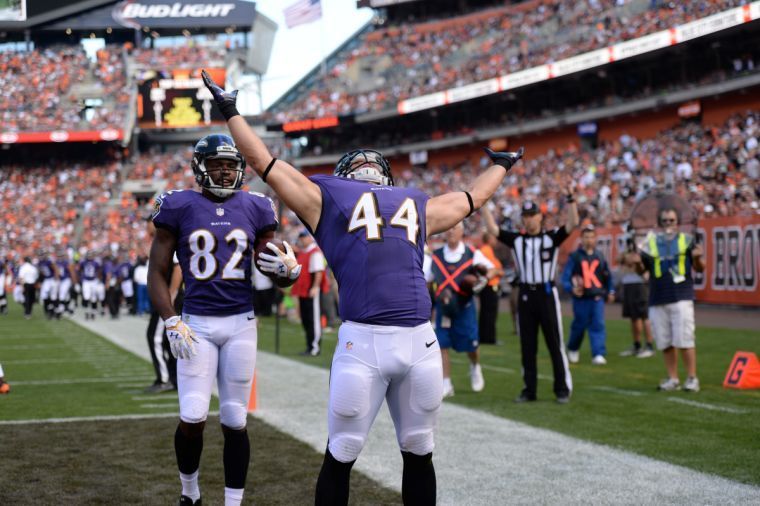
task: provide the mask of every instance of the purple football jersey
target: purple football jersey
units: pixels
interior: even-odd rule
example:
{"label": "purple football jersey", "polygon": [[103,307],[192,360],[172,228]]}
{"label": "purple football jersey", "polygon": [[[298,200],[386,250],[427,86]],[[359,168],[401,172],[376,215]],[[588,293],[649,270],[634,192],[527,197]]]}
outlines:
{"label": "purple football jersey", "polygon": [[40,279],[43,280],[49,279],[54,277],[53,262],[49,259],[44,259],[39,262],[38,266],[40,275]]}
{"label": "purple football jersey", "polygon": [[417,189],[375,185],[359,181],[333,176],[317,175],[309,178],[322,189],[322,213],[314,236],[335,275],[339,288],[339,311],[342,320],[368,324],[409,327],[416,326],[429,321],[432,308],[422,269],[426,233],[425,212],[428,196]]}
{"label": "purple football jersey", "polygon": [[153,221],[155,225],[171,231],[177,238],[177,254],[186,288],[183,311],[189,314],[213,316],[231,315],[251,311],[253,307],[251,278],[253,245],[256,237],[267,231],[276,230],[277,222],[272,200],[262,194],[238,192],[224,202],[217,203],[194,191],[171,191],[157,198]]}
{"label": "purple football jersey", "polygon": [[69,266],[69,260],[59,259],[55,261],[58,268],[59,274],[60,279],[67,279],[70,277]]}
{"label": "purple football jersey", "polygon": [[80,278],[87,281],[91,281],[96,279],[101,269],[100,264],[96,260],[88,259],[84,259],[80,264]]}

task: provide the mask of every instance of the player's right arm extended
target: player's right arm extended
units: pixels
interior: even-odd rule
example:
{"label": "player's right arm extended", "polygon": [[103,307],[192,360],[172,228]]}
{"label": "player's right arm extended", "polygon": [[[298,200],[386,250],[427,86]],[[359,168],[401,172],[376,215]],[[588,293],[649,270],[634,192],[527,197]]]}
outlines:
{"label": "player's right arm extended", "polygon": [[256,172],[273,189],[286,205],[315,231],[321,214],[322,199],[319,187],[291,165],[282,160],[275,160],[263,142],[238,112],[236,108],[237,90],[229,93],[221,89],[204,70],[202,76],[205,84],[211,93],[218,108],[224,116],[237,147]]}
{"label": "player's right arm extended", "polygon": [[481,208],[481,215],[483,216],[486,229],[488,233],[496,237],[500,236],[499,235],[499,229],[496,223],[492,213],[488,206],[492,204],[487,204]]}

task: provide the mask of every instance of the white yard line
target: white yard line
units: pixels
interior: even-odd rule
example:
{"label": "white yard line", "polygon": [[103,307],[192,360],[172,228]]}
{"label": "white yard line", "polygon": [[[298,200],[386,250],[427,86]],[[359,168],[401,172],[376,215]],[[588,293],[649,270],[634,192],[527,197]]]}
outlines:
{"label": "white yard line", "polygon": [[[438,480],[438,504],[455,506],[507,504],[756,504],[760,488],[744,484],[523,424],[445,402],[442,406],[436,438],[435,463]],[[317,452],[324,452],[327,432],[326,408],[329,374],[327,370],[260,351],[257,358],[258,406],[254,416],[308,444]],[[387,408],[383,406],[355,468],[388,487],[400,490],[402,460],[395,442],[396,437]],[[102,325],[97,321],[79,323],[147,360],[147,344],[134,338],[147,324],[144,320],[123,318],[117,322]]]}
{"label": "white yard line", "polygon": [[750,412],[750,410],[726,406],[717,405],[685,399],[674,397],[668,397],[667,400],[673,402],[707,410],[717,411],[735,414],[745,414]]}
{"label": "white yard line", "polygon": [[613,393],[623,395],[636,397],[645,395],[645,393],[639,391],[622,389],[613,387],[599,386],[589,387],[594,390]]}
{"label": "white yard line", "polygon": [[[81,384],[94,383],[116,383],[124,380],[124,377],[105,377],[103,378],[80,378],[68,379],[46,380],[13,381],[12,386],[26,386],[49,385]],[[153,377],[144,377],[145,381],[147,382],[153,379]],[[141,383],[142,386],[147,386],[146,383]]]}

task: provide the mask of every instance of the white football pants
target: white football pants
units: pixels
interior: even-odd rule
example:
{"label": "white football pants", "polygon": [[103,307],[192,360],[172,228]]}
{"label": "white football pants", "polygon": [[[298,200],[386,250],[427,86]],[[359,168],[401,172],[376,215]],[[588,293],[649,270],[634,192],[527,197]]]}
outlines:
{"label": "white football pants", "polygon": [[434,432],[442,399],[442,368],[440,348],[431,324],[427,323],[412,328],[361,324],[346,321],[340,327],[337,345],[331,367],[328,415],[329,449],[334,458],[345,463],[356,459],[364,445],[371,426],[385,398],[393,420],[400,449],[418,455],[430,454],[434,447]]}
{"label": "white football pants", "polygon": [[220,412],[220,420],[222,424],[234,430],[240,430],[246,426],[247,410],[255,367],[257,346],[257,334],[256,323],[253,312],[235,315],[218,317],[182,314],[182,319],[193,331],[199,342],[195,344],[196,355],[188,359],[177,359],[177,377],[181,420],[190,423],[198,423],[206,420],[214,381],[216,377],[219,392]]}

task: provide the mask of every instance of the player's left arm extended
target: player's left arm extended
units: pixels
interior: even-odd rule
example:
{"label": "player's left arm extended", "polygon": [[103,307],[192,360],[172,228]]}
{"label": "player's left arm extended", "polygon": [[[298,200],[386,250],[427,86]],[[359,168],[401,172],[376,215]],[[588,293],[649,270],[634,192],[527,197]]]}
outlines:
{"label": "player's left arm extended", "polygon": [[150,251],[148,278],[148,291],[152,304],[163,320],[176,315],[173,305],[168,281],[173,264],[173,256],[176,249],[177,240],[173,233],[164,228],[157,227]]}
{"label": "player's left arm extended", "polygon": [[316,230],[321,213],[322,200],[320,188],[286,161],[274,159],[267,147],[243,118],[236,109],[237,90],[228,93],[219,87],[204,70],[202,74],[204,83],[211,93],[218,108],[225,118],[232,136],[238,148],[255,171],[272,188],[288,207],[294,211],[312,230]]}
{"label": "player's left arm extended", "polygon": [[513,165],[522,158],[524,151],[521,147],[517,152],[494,152],[486,147],[486,152],[494,164],[478,176],[469,190],[448,193],[429,199],[426,206],[426,228],[428,237],[449,229],[480,208],[489,200]]}

